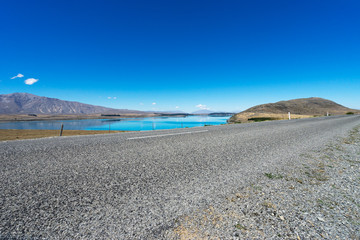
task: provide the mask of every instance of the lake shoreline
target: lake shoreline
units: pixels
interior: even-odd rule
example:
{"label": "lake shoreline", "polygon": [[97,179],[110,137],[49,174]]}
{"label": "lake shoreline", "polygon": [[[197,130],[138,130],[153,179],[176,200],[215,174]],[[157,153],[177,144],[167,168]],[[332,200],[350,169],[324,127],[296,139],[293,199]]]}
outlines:
{"label": "lake shoreline", "polygon": [[159,115],[155,114],[123,114],[115,116],[106,116],[97,114],[89,115],[39,115],[33,116],[25,114],[20,114],[18,115],[0,115],[0,122],[4,122],[25,121],[39,121],[60,120],[76,120],[97,119],[108,119],[129,118],[139,118],[156,117]]}
{"label": "lake shoreline", "polygon": [[[113,115],[109,114],[87,114],[81,115],[83,114],[75,115],[57,115],[39,114],[35,115],[27,114],[0,114],[0,122],[28,121],[38,121],[61,120],[76,120],[97,119],[109,119],[132,118],[139,118],[162,117],[178,117],[201,116],[207,116],[216,117],[216,115],[208,114],[188,114],[186,113],[182,114],[180,113],[176,114],[152,113],[147,114],[117,114]],[[218,116],[230,116],[233,114],[223,114]],[[219,114],[218,112],[213,114]]]}
{"label": "lake shoreline", "polygon": [[110,117],[104,116],[87,116],[87,118],[74,118],[74,116],[67,116],[68,118],[61,117],[57,118],[52,117],[39,120],[39,118],[33,119],[18,119],[15,121],[6,121],[0,122],[0,129],[20,129],[59,130],[63,124],[65,130],[87,130],[106,131],[110,130],[125,131],[134,131],[155,130],[181,128],[196,127],[214,125],[226,124],[228,117],[195,116],[194,115],[188,116],[160,116],[156,115],[144,116],[134,116],[127,115],[127,117],[115,116]]}

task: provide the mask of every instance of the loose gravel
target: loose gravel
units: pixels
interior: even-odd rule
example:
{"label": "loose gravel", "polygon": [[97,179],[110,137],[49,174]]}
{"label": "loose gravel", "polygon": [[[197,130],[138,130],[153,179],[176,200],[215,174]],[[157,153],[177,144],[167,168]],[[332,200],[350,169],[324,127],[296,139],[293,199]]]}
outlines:
{"label": "loose gravel", "polygon": [[290,164],[274,169],[270,172],[266,172],[250,185],[239,188],[216,205],[211,205],[178,218],[173,229],[167,231],[164,238],[171,239],[360,239],[360,126],[353,129],[348,136],[328,144],[324,149],[310,152],[303,154]]}
{"label": "loose gravel", "polygon": [[[5,239],[229,239],[273,238],[308,239],[358,238],[359,208],[359,133],[355,130],[345,139],[347,132],[360,124],[360,116],[341,116],[335,117],[243,124],[163,131],[114,134],[0,142],[0,238]],[[150,138],[136,138],[136,137],[163,135]],[[333,141],[341,136],[343,142]],[[191,131],[198,133],[177,134]]]}

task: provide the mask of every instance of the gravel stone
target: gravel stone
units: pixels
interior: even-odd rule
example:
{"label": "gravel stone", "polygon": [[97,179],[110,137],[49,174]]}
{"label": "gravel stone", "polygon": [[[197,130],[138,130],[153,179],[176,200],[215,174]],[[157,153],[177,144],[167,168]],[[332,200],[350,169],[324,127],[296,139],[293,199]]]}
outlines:
{"label": "gravel stone", "polygon": [[[272,170],[274,175],[281,175],[285,178],[270,178],[268,173],[257,179],[254,184],[241,187],[216,204],[178,218],[175,230],[169,230],[165,238],[172,239],[207,239],[207,235],[214,239],[360,239],[360,126],[356,126],[346,137],[337,138],[323,148],[309,151],[296,160]],[[195,238],[190,234],[195,234]]]}

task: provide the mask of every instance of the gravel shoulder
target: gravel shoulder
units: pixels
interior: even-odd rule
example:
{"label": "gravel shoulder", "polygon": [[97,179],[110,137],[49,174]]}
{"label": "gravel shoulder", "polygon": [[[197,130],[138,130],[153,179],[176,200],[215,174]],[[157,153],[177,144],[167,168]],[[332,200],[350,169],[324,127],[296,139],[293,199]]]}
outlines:
{"label": "gravel shoulder", "polygon": [[195,210],[189,214],[177,218],[175,226],[164,233],[164,238],[169,239],[360,239],[360,125],[351,131],[347,137],[340,138],[330,143],[323,149],[302,154],[289,164],[274,169],[270,172],[265,172],[250,184],[239,188],[215,205],[210,205],[205,208]]}

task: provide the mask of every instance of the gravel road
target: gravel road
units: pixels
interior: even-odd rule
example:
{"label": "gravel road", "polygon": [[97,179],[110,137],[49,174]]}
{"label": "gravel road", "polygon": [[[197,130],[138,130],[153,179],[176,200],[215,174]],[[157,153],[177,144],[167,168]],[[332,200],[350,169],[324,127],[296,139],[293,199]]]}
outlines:
{"label": "gravel road", "polygon": [[[255,218],[245,218],[247,227],[236,221],[242,217],[233,209],[234,217],[226,219],[218,213],[217,224],[223,220],[223,224],[212,225],[200,224],[196,214],[200,211],[208,211],[211,216],[215,216],[214,211],[225,212],[233,208],[251,207],[254,202],[240,201],[235,201],[238,205],[227,206],[227,200],[241,188],[243,194],[250,194],[256,185],[270,179],[278,179],[276,186],[270,185],[267,194],[271,195],[284,181],[284,175],[297,170],[306,158],[311,159],[313,155],[321,155],[331,142],[348,136],[349,131],[360,125],[360,115],[353,116],[340,116],[284,121],[277,121],[247,124],[239,124],[182,129],[87,136],[64,137],[0,142],[0,238],[26,239],[150,239],[177,238],[181,239],[212,238],[228,239],[246,237],[266,238],[273,235],[281,239],[285,235],[264,227],[255,233],[250,231],[257,223]],[[327,235],[305,234],[306,228],[291,228],[286,236],[301,239],[313,236],[319,237],[338,236],[336,231]],[[273,211],[275,204],[265,199],[254,198],[262,207]],[[359,145],[355,145],[354,149],[348,149],[350,155],[359,153]],[[351,224],[347,236],[357,237]],[[281,214],[272,212],[277,219],[285,219],[285,212]],[[320,222],[327,221],[325,216],[315,216]],[[349,192],[359,193],[349,185]],[[354,219],[354,225],[359,224],[359,219]],[[196,223],[190,223],[189,218],[193,219]],[[321,200],[325,206],[327,200]],[[262,192],[255,187],[256,192]]]}

